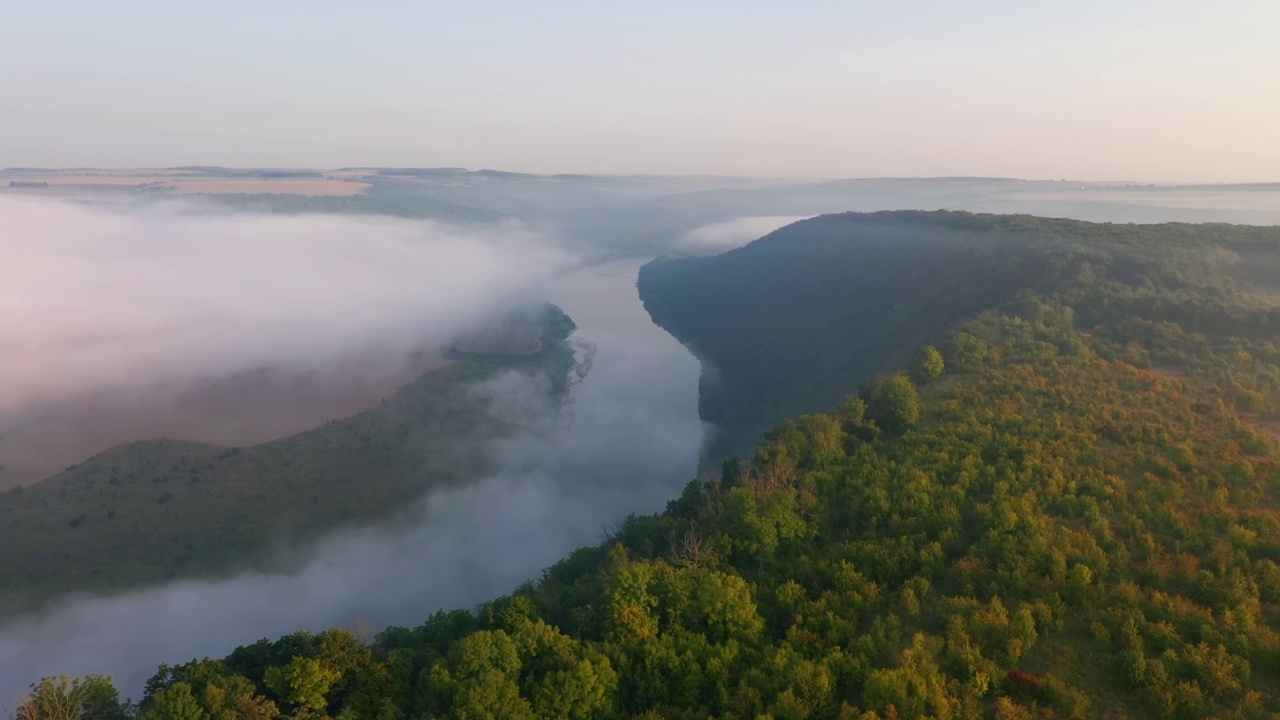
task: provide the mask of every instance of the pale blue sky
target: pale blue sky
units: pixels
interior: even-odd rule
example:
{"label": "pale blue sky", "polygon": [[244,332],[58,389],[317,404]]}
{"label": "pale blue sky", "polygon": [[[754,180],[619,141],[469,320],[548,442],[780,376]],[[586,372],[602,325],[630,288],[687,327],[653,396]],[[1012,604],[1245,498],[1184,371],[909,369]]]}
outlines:
{"label": "pale blue sky", "polygon": [[0,166],[112,166],[210,164],[243,166],[442,165],[548,171],[834,176],[994,175],[1039,178],[1238,181],[1280,179],[1280,1],[1015,0],[843,2],[763,1],[537,2],[134,1],[0,0]]}

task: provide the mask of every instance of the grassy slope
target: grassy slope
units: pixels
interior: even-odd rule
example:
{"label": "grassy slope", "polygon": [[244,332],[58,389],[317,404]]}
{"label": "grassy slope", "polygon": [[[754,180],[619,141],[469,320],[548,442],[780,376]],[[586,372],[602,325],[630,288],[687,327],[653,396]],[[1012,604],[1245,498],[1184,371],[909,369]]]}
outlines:
{"label": "grassy slope", "polygon": [[543,352],[513,357],[462,358],[442,369],[421,376],[371,410],[286,438],[243,449],[168,440],[142,441],[114,448],[39,483],[0,495],[0,586],[11,603],[39,600],[62,591],[116,587],[271,563],[271,547],[309,541],[341,525],[389,518],[431,488],[481,477],[489,468],[489,440],[515,432],[532,419],[495,417],[486,399],[470,391],[473,384],[506,370],[549,374],[553,391],[546,412],[554,413],[571,354],[561,341],[573,325],[561,314],[545,321]]}

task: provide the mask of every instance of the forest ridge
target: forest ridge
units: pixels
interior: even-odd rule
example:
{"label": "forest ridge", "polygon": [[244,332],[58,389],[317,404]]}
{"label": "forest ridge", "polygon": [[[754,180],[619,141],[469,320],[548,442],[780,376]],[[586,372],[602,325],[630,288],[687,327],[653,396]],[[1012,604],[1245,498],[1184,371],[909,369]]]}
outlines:
{"label": "forest ridge", "polygon": [[[987,309],[1014,308],[1023,296],[1038,295],[1070,308],[1081,331],[1099,330],[1110,344],[1144,346],[1144,335],[1163,332],[1161,323],[1173,323],[1211,344],[1231,338],[1270,339],[1280,333],[1280,253],[1280,228],[1217,224],[1116,224],[1027,216],[947,212],[896,211],[826,215],[788,225],[744,247],[721,255],[658,260],[644,267],[639,282],[640,295],[653,319],[693,350],[705,363],[699,411],[720,430],[705,454],[707,470],[732,455],[749,455],[768,429],[787,418],[832,407],[873,374],[904,366],[918,346],[937,342],[957,324]],[[1157,343],[1144,350],[1154,357],[1129,357],[1138,364],[1166,362],[1164,344]]]}

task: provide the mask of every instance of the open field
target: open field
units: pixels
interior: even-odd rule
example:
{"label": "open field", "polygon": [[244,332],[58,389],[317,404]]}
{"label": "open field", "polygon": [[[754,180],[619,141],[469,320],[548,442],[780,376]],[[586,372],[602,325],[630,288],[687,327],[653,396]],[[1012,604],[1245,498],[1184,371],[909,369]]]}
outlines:
{"label": "open field", "polygon": [[511,217],[505,213],[442,200],[416,191],[422,189],[412,182],[386,187],[364,170],[317,171],[311,170],[244,170],[221,168],[132,169],[112,170],[89,169],[61,170],[0,168],[0,196],[132,203],[183,197],[199,204],[251,213],[302,214],[383,215],[416,219],[430,219],[459,224],[498,222]]}
{"label": "open field", "polygon": [[173,168],[26,168],[8,168],[0,170],[2,174],[18,176],[31,175],[52,175],[75,176],[110,175],[108,176],[131,175],[143,176],[196,175],[207,174],[207,170],[193,167],[175,167]]}
{"label": "open field", "polygon": [[210,180],[182,180],[166,183],[166,187],[172,187],[175,193],[206,193],[225,194],[242,193],[293,194],[315,196],[345,196],[354,195],[370,187],[368,183],[358,182],[327,178],[319,179],[248,179]]}
{"label": "open field", "polygon": [[21,192],[25,194],[48,194],[60,196],[82,192],[98,195],[104,192],[137,192],[187,194],[286,194],[310,196],[351,196],[367,190],[371,184],[358,181],[359,176],[348,173],[340,175],[307,171],[234,171],[218,169],[124,169],[18,170],[0,170],[0,192]]}
{"label": "open field", "polygon": [[20,177],[9,178],[5,185],[12,183],[42,183],[52,186],[72,185],[115,186],[137,187],[158,182],[163,182],[171,178],[165,176],[147,175],[124,175],[90,174],[77,175],[60,173],[48,175],[33,174]]}
{"label": "open field", "polygon": [[29,193],[46,189],[37,187],[10,186],[9,182],[26,183],[46,183],[49,190],[79,189],[142,190],[180,194],[200,193],[217,194],[291,194],[313,196],[347,196],[356,194],[370,187],[368,183],[329,178],[279,179],[189,179],[185,177],[161,178],[150,176],[30,176],[19,179],[10,179],[0,184],[0,190],[21,190]]}

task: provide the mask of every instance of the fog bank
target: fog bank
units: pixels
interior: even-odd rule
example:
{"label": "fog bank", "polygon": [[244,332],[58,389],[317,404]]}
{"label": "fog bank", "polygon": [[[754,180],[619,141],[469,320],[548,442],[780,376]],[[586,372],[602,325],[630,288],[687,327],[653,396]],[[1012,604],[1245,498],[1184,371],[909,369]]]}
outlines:
{"label": "fog bank", "polygon": [[[244,444],[298,431],[376,402],[387,390],[434,365],[429,356],[455,333],[494,314],[536,301],[548,280],[570,259],[546,240],[516,225],[461,229],[437,223],[376,217],[219,215],[171,204],[126,210],[0,197],[0,247],[7,273],[0,287],[0,317],[6,318],[0,348],[0,444],[0,485],[28,482],[120,442],[163,434],[184,439]],[[250,415],[211,407],[229,389],[244,396],[278,397],[278,401]],[[315,402],[330,392],[332,402]]]}
{"label": "fog bank", "polygon": [[491,412],[528,419],[519,435],[496,441],[491,449],[506,470],[469,486],[431,493],[409,523],[396,528],[343,532],[324,541],[301,570],[291,573],[254,573],[221,580],[188,581],[109,597],[69,599],[38,615],[16,618],[0,626],[0,701],[9,701],[44,674],[112,673],[123,694],[138,698],[142,684],[160,663],[224,656],[236,646],[298,630],[364,623],[376,632],[389,624],[416,625],[437,609],[467,607],[506,593],[577,546],[597,542],[601,525],[629,514],[659,510],[694,476],[704,428],[697,414],[698,363],[680,344],[651,323],[636,297],[635,278],[640,262],[628,261],[573,272],[553,285],[550,295],[580,326],[573,340],[591,371],[575,386],[559,420],[546,411],[546,388],[518,373],[502,375],[472,389],[492,399]]}
{"label": "fog bank", "polygon": [[559,509],[549,476],[529,469],[539,465],[555,432],[545,382],[512,371],[468,390],[490,400],[490,412],[504,418],[523,418],[521,435],[494,442],[493,451],[507,471],[467,487],[433,493],[395,527],[343,530],[325,539],[296,572],[255,572],[220,580],[188,580],[115,596],[69,598],[44,611],[0,625],[0,697],[8,706],[28,683],[47,675],[114,674],[123,693],[135,696],[159,662],[181,662],[206,655],[222,656],[235,646],[301,629],[362,622],[417,624],[434,609],[462,607],[506,592],[550,560],[545,555],[562,528],[554,515]]}
{"label": "fog bank", "polygon": [[679,240],[678,246],[688,252],[719,253],[743,246],[777,229],[808,217],[803,215],[798,216],[769,216],[743,217],[728,221],[707,224],[686,232]]}

